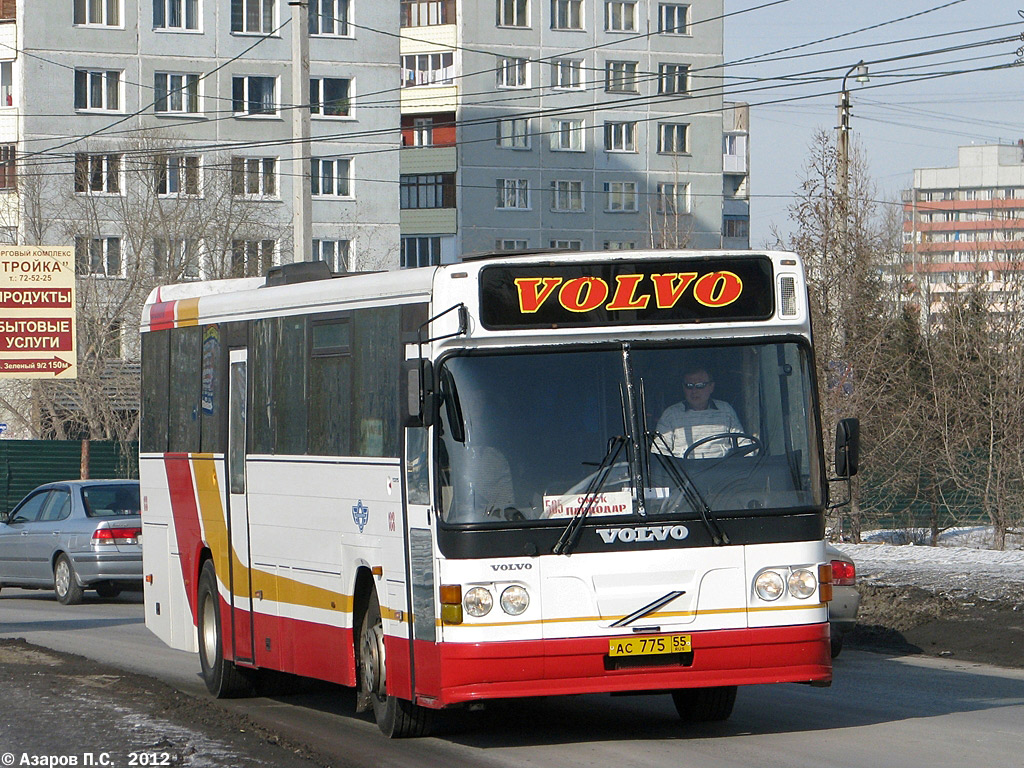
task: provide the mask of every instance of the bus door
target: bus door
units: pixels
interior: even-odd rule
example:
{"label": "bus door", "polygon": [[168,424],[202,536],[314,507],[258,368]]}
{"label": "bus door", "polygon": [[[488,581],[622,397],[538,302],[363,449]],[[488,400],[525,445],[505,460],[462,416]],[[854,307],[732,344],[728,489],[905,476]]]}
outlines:
{"label": "bus door", "polygon": [[422,427],[406,428],[405,468],[406,520],[408,535],[408,574],[410,615],[411,667],[415,696],[437,697],[440,687],[440,671],[436,632],[434,548],[433,539],[434,512],[431,501],[433,497],[430,486],[430,471],[428,430]]}
{"label": "bus door", "polygon": [[232,349],[229,360],[229,425],[227,463],[229,486],[228,509],[228,527],[230,543],[229,573],[222,576],[228,584],[231,609],[230,634],[231,651],[235,661],[254,663],[254,648],[252,610],[251,558],[249,548],[249,527],[245,469],[247,408],[247,349]]}

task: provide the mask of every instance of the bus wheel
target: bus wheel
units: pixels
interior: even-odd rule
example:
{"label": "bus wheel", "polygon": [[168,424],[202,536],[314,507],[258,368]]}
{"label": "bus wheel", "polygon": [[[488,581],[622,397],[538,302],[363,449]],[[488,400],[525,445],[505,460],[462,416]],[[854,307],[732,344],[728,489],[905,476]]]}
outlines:
{"label": "bus wheel", "polygon": [[215,568],[212,561],[207,561],[203,566],[199,581],[198,594],[198,626],[200,663],[205,684],[210,692],[218,698],[234,698],[251,696],[255,693],[251,675],[223,657],[223,635],[221,629],[219,598]]}
{"label": "bus wheel", "polygon": [[737,686],[682,689],[671,692],[673,701],[681,719],[688,722],[698,722],[723,721],[729,718],[733,709],[737,692]]}
{"label": "bus wheel", "polygon": [[360,625],[357,644],[358,698],[369,698],[379,730],[388,738],[399,738],[425,736],[429,732],[433,713],[425,708],[386,693],[386,673],[384,635],[378,599],[375,590],[370,593],[367,607]]}

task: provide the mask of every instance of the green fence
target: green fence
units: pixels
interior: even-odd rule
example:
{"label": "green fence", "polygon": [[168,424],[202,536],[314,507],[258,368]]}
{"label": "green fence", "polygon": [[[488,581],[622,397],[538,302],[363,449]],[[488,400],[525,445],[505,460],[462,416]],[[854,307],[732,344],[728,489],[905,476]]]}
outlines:
{"label": "green fence", "polygon": [[[82,442],[53,440],[0,440],[0,514],[6,514],[31,490],[41,484],[55,481],[79,479],[81,475]],[[137,443],[124,444],[106,441],[89,441],[89,478],[97,479],[138,478]]]}

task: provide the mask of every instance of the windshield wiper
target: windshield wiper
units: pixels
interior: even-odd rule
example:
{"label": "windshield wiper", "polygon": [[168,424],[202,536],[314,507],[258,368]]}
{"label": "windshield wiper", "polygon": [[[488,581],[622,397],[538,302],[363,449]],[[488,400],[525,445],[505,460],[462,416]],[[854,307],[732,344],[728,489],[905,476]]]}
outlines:
{"label": "windshield wiper", "polygon": [[625,436],[620,435],[610,438],[608,449],[584,493],[585,500],[576,516],[570,521],[552,550],[553,554],[563,554],[568,555],[577,540],[584,520],[597,501],[597,495],[603,487],[609,473],[627,441]]}
{"label": "windshield wiper", "polygon": [[716,519],[712,510],[689,475],[682,466],[673,461],[673,455],[670,447],[662,434],[657,432],[648,432],[647,437],[653,447],[655,440],[660,440],[660,447],[663,451],[652,452],[658,459],[669,476],[679,489],[692,509],[696,511],[711,536],[714,545],[726,545],[730,543],[729,537],[721,528]]}

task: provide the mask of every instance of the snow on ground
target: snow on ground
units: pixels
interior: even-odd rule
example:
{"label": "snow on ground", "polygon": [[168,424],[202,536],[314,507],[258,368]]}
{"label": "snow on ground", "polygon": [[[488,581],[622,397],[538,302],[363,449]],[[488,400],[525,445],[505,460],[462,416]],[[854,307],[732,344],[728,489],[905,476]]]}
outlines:
{"label": "snow on ground", "polygon": [[991,529],[980,527],[955,529],[943,533],[936,547],[917,544],[888,543],[925,539],[911,531],[876,531],[864,533],[861,544],[841,543],[835,545],[856,563],[858,580],[863,583],[882,585],[911,585],[943,593],[976,595],[991,600],[1024,601],[1024,536],[1008,537],[1006,550],[999,551],[986,548],[991,540]]}

